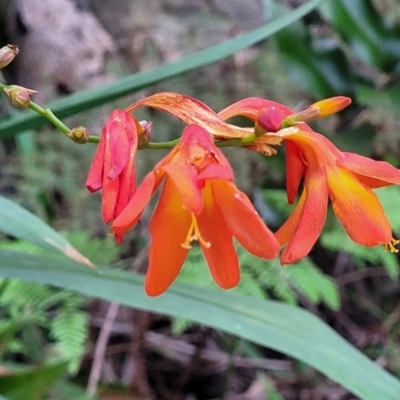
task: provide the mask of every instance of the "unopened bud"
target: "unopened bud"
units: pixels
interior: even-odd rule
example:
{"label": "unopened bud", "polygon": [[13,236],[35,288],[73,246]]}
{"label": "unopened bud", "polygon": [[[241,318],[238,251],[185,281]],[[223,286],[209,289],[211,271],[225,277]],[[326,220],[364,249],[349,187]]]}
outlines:
{"label": "unopened bud", "polygon": [[322,100],[313,104],[306,109],[285,118],[283,122],[283,127],[293,126],[297,124],[297,123],[324,118],[340,111],[347,107],[351,103],[351,99],[347,97],[343,96],[334,97]]}
{"label": "unopened bud", "polygon": [[261,109],[257,114],[255,121],[255,133],[257,136],[261,136],[268,132],[277,132],[281,128],[282,120],[282,116],[280,112],[274,108],[268,109]]}
{"label": "unopened bud", "polygon": [[37,92],[37,91],[20,86],[16,85],[12,85],[4,88],[3,89],[6,94],[10,99],[12,104],[17,107],[21,108],[25,108],[29,107],[30,103],[30,95],[38,93]]}
{"label": "unopened bud", "polygon": [[0,69],[4,68],[5,67],[13,61],[16,56],[19,52],[19,47],[16,45],[8,44],[0,49]]}
{"label": "unopened bud", "polygon": [[84,144],[88,142],[89,137],[89,133],[87,129],[87,128],[80,126],[79,127],[71,129],[68,133],[67,135],[70,139],[76,143],[80,144]]}

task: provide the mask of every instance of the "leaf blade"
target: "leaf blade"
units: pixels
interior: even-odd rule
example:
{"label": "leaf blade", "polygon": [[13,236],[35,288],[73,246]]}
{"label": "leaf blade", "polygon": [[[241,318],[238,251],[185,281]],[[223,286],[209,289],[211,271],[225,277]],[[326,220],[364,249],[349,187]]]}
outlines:
{"label": "leaf blade", "polygon": [[299,308],[273,301],[268,301],[180,284],[176,284],[164,295],[158,298],[148,298],[143,291],[143,277],[137,274],[105,268],[98,270],[84,269],[70,260],[48,260],[44,257],[20,254],[13,252],[0,251],[0,275],[6,277],[51,284],[140,309],[189,319],[239,336],[259,344],[282,352],[306,362],[363,399],[372,400],[382,399],[395,400],[400,392],[400,382],[375,364],[313,315]]}

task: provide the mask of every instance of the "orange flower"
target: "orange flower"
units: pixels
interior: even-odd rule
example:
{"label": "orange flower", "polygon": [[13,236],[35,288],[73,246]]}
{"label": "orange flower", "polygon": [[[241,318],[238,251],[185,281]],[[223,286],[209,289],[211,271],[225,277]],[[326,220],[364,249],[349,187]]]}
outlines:
{"label": "orange flower", "polygon": [[399,242],[393,239],[391,227],[379,200],[372,189],[393,184],[400,184],[400,171],[388,163],[376,161],[353,153],[343,153],[332,144],[326,137],[314,132],[299,131],[295,133],[289,133],[284,139],[286,146],[287,175],[287,190],[289,203],[293,202],[300,184],[300,180],[304,177],[304,187],[298,203],[290,217],[277,232],[276,236],[281,245],[288,243],[281,256],[282,264],[293,263],[307,255],[318,238],[323,228],[327,210],[328,197],[330,197],[334,211],[350,238],[356,243],[370,247],[383,244],[392,251],[397,251],[393,246]]}
{"label": "orange flower", "polygon": [[148,174],[127,206],[113,222],[112,229],[115,234],[121,236],[135,225],[152,195],[163,180],[165,181],[159,200],[150,224],[151,241],[149,259],[149,266],[144,287],[148,295],[157,296],[164,292],[172,283],[178,274],[186,257],[192,241],[198,241],[209,266],[212,275],[217,284],[225,289],[232,288],[238,284],[240,277],[239,265],[233,241],[234,236],[249,251],[257,256],[268,259],[276,257],[279,251],[279,245],[275,237],[264,224],[246,195],[234,185],[232,170],[226,158],[214,144],[210,135],[201,126],[190,125],[184,130],[180,143]]}
{"label": "orange flower", "polygon": [[[138,141],[138,131],[142,130],[140,124],[128,113],[122,110],[114,110],[111,114],[102,132],[101,138],[91,165],[86,182],[86,186],[89,191],[94,192],[102,189],[102,214],[104,222],[107,224],[117,217],[125,207],[136,191],[136,176],[134,162]],[[122,236],[115,235],[118,242],[122,241]]]}
{"label": "orange flower", "polygon": [[374,246],[383,244],[392,251],[398,251],[393,247],[399,242],[393,239],[390,224],[378,199],[372,189],[393,184],[400,184],[400,171],[388,163],[375,161],[357,154],[341,152],[325,137],[311,130],[309,126],[302,122],[301,116],[316,118],[315,109],[319,109],[320,116],[324,117],[343,108],[350,103],[347,98],[337,97],[319,102],[309,108],[312,112],[302,112],[295,114],[285,106],[267,100],[255,98],[245,99],[233,104],[218,114],[223,120],[236,115],[243,115],[254,120],[256,125],[268,132],[269,128],[279,126],[279,120],[283,126],[293,123],[297,126],[281,130],[274,133],[282,138],[285,144],[286,170],[286,184],[288,200],[291,205],[297,196],[301,181],[304,179],[304,187],[298,203],[290,217],[276,233],[276,237],[281,245],[287,244],[281,255],[282,264],[293,263],[307,255],[317,240],[322,230],[326,218],[328,199],[331,199],[334,211],[351,239],[364,246]]}

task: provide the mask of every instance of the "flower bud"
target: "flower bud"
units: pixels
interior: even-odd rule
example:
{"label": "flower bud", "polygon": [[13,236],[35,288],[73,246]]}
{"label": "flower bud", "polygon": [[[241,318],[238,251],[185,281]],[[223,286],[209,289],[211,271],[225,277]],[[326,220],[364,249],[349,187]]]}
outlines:
{"label": "flower bud", "polygon": [[306,109],[285,118],[285,119],[282,125],[286,127],[296,125],[297,123],[324,118],[333,114],[337,113],[347,107],[351,103],[351,99],[347,97],[343,96],[334,97],[322,100],[313,104]]}
{"label": "flower bud", "polygon": [[255,133],[257,136],[261,136],[268,132],[277,132],[281,128],[282,120],[282,116],[280,112],[274,108],[268,109],[261,109],[257,114],[255,121]]}
{"label": "flower bud", "polygon": [[3,89],[6,94],[10,99],[12,104],[17,107],[21,108],[25,108],[29,107],[30,103],[30,95],[38,93],[37,92],[37,91],[20,86],[16,85],[13,85],[6,87]]}
{"label": "flower bud", "polygon": [[84,144],[88,142],[89,137],[89,133],[87,129],[87,128],[80,126],[72,129],[68,132],[67,136],[74,142],[80,144]]}
{"label": "flower bud", "polygon": [[8,44],[0,49],[0,69],[4,68],[5,67],[13,61],[16,56],[19,52],[19,47],[16,45]]}

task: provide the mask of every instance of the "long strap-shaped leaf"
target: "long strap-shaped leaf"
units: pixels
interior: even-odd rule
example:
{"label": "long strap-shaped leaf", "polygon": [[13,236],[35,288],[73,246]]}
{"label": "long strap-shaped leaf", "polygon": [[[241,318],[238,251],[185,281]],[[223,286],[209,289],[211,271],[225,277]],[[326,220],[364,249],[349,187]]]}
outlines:
{"label": "long strap-shaped leaf", "polygon": [[316,317],[303,309],[274,301],[267,301],[215,290],[208,290],[176,283],[166,294],[158,298],[148,298],[143,291],[143,280],[140,275],[106,268],[97,271],[82,267],[69,260],[49,260],[42,256],[30,256],[12,252],[0,251],[0,276],[50,284],[77,291],[81,293],[115,302],[139,309],[186,318],[233,334],[267,347],[280,351],[307,363],[342,385],[361,399],[374,400],[398,400],[400,396],[400,382],[369,359]]}
{"label": "long strap-shaped leaf", "polygon": [[[153,69],[128,76],[108,85],[78,92],[62,99],[51,102],[48,106],[61,117],[66,117],[101,105],[162,81],[203,66],[207,65],[225,58],[243,49],[259,42],[301,18],[321,4],[325,0],[309,0],[308,2],[289,13],[272,21],[266,25],[238,37],[213,46],[185,57],[177,62],[163,65]],[[14,135],[27,129],[37,128],[46,123],[45,119],[32,112],[24,112],[17,116],[0,122],[0,139]]]}
{"label": "long strap-shaped leaf", "polygon": [[93,264],[73,247],[68,241],[48,225],[36,216],[16,203],[0,195],[0,231],[7,234],[32,243],[47,250],[60,252],[70,258],[82,264],[93,267]]}

